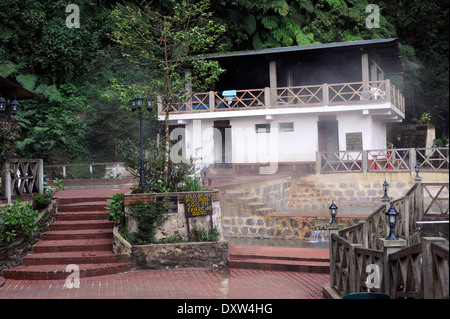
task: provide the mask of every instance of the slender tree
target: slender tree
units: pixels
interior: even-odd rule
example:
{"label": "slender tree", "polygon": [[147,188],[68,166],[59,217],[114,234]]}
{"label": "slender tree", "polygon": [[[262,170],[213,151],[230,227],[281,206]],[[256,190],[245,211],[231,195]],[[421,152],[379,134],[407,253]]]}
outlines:
{"label": "slender tree", "polygon": [[212,51],[217,51],[221,50],[216,45],[216,40],[225,30],[224,26],[218,24],[212,20],[212,14],[209,10],[209,0],[186,0],[180,1],[170,0],[155,6],[152,2],[142,1],[138,4],[129,3],[122,5],[118,5],[112,13],[117,29],[112,35],[113,39],[124,46],[126,56],[150,74],[151,82],[145,85],[129,86],[132,92],[157,96],[162,110],[165,114],[165,144],[164,187],[167,187],[169,172],[170,139],[169,132],[169,113],[176,108],[176,104],[189,98],[189,91],[186,86],[191,85],[194,90],[204,90],[212,85],[223,71],[216,61],[204,60],[199,55]]}

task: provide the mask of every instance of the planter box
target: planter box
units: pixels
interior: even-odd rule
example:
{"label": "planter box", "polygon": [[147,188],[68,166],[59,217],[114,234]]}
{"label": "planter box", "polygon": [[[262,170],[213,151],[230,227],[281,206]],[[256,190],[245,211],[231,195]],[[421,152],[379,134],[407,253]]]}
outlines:
{"label": "planter box", "polygon": [[[211,190],[213,191],[191,192],[155,193],[130,194],[132,193],[125,194],[124,198],[125,210],[129,211],[128,207],[131,202],[140,201],[147,203],[156,201],[156,197],[171,197],[176,198],[176,212],[168,212],[168,219],[162,226],[157,229],[155,237],[158,240],[172,235],[178,233],[184,241],[189,239],[188,232],[188,222],[190,231],[191,232],[195,229],[211,229],[211,217],[213,226],[216,227],[220,234],[220,239],[223,239],[221,221],[221,213],[219,197],[219,190]],[[185,209],[184,196],[187,194],[200,194],[202,193],[206,193],[211,197],[212,215],[193,217],[186,218],[185,214]],[[132,218],[128,218],[128,234],[137,231],[137,222]]]}

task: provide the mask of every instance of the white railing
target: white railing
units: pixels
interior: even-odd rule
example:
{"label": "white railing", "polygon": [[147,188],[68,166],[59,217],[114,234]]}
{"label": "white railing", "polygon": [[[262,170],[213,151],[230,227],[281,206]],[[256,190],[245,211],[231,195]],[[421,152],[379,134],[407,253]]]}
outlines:
{"label": "white railing", "polygon": [[43,193],[44,184],[43,173],[43,161],[39,159],[13,159],[9,160],[3,160],[0,164],[0,198],[6,200],[10,203],[13,196],[31,196],[37,193]]}
{"label": "white railing", "polygon": [[321,174],[325,173],[358,172],[410,172],[414,173],[416,164],[419,164],[420,171],[449,171],[449,147],[442,147],[440,148],[411,148],[350,151],[316,152],[316,172]]}

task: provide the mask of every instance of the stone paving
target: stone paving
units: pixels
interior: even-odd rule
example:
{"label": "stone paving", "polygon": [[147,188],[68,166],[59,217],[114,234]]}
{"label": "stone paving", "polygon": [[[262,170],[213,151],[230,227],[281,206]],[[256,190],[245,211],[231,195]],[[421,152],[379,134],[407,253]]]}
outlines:
{"label": "stone paving", "polygon": [[243,269],[230,269],[229,274],[225,275],[208,270],[196,269],[170,269],[168,270],[137,270],[111,275],[81,278],[79,282],[79,289],[74,285],[70,289],[66,284],[66,280],[35,280],[31,281],[21,280],[6,280],[4,286],[0,288],[0,299],[106,299],[110,298],[119,299],[324,299],[322,292],[322,286],[329,281],[329,275],[297,272],[284,272]]}

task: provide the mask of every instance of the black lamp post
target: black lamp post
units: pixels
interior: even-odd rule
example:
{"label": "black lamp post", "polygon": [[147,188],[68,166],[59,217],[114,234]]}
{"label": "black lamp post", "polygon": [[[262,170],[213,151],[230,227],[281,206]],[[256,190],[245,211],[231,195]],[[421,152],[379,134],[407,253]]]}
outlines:
{"label": "black lamp post", "polygon": [[387,212],[385,213],[386,217],[386,222],[388,225],[390,229],[390,231],[389,236],[385,239],[390,240],[397,240],[399,239],[395,236],[394,229],[398,222],[398,216],[399,214],[392,203],[391,202],[391,206]]}
{"label": "black lamp post", "polygon": [[383,199],[387,199],[389,198],[387,194],[388,188],[389,190],[389,185],[385,179],[385,182],[382,184],[383,188],[384,194],[382,198]]}
{"label": "black lamp post", "polygon": [[337,224],[336,220],[335,219],[337,215],[337,212],[338,208],[334,203],[333,201],[329,208],[329,211],[332,218],[331,224],[334,225],[332,224]]}
{"label": "black lamp post", "polygon": [[140,127],[140,186],[145,188],[146,184],[145,173],[144,163],[144,159],[143,136],[143,108],[147,108],[148,111],[151,111],[152,107],[152,101],[150,97],[142,98],[144,97],[136,97],[132,98],[130,107],[133,112],[137,110],[139,111]]}
{"label": "black lamp post", "polygon": [[417,163],[415,166],[416,177],[414,178],[418,179],[420,178],[419,173],[420,169],[420,165]]}

